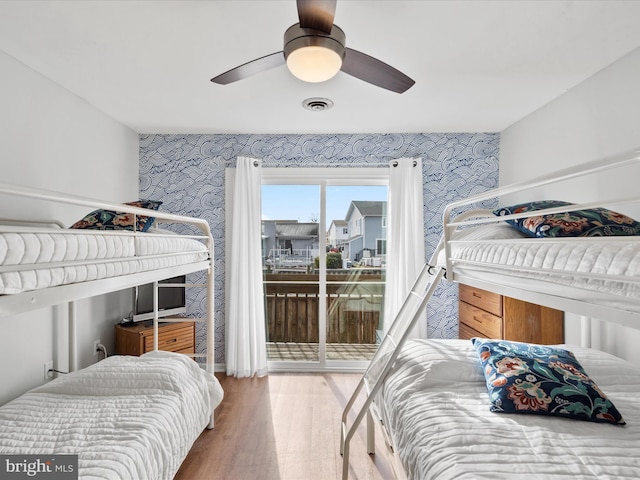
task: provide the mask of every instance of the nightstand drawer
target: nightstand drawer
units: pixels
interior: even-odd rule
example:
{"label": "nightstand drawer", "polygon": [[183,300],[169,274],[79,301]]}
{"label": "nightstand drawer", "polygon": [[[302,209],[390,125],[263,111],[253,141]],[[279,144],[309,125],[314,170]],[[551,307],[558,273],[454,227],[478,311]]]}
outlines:
{"label": "nightstand drawer", "polygon": [[[158,328],[158,349],[167,351],[176,352],[191,348],[193,352],[194,336],[194,324],[184,323],[170,325],[175,328]],[[145,337],[145,344],[144,353],[153,350],[153,345],[154,341],[153,334],[153,328]]]}
{"label": "nightstand drawer", "polygon": [[[158,349],[167,351],[183,353],[195,353],[195,324],[192,322],[173,322],[171,323],[161,323],[158,327]],[[123,355],[139,355],[153,350],[154,338],[152,325],[142,323],[132,326],[128,326],[116,325],[116,353]]]}
{"label": "nightstand drawer", "polygon": [[[168,352],[177,352],[181,350],[185,350],[192,346],[193,350],[193,332],[188,331],[182,332],[173,332],[165,333],[159,330],[158,335],[158,350],[165,350]],[[144,352],[150,352],[153,348],[153,335],[144,338]]]}
{"label": "nightstand drawer", "polygon": [[461,339],[469,340],[474,337],[486,337],[483,334],[475,330],[467,325],[463,323],[459,323],[459,333],[458,338]]}
{"label": "nightstand drawer", "polygon": [[502,318],[502,295],[461,284],[459,286],[459,296],[460,300],[474,306],[491,313]]}
{"label": "nightstand drawer", "polygon": [[464,324],[474,330],[478,332],[483,336],[489,338],[502,338],[502,318],[494,315],[464,302],[460,302],[459,306],[460,312],[459,311],[460,325]]}

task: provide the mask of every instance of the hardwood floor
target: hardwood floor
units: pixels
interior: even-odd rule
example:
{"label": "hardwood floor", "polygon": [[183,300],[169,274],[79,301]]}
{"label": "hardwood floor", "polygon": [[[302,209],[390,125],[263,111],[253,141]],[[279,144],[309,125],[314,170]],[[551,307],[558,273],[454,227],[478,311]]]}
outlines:
{"label": "hardwood floor", "polygon": [[[340,423],[343,408],[360,378],[357,374],[271,374],[264,378],[239,379],[218,375],[226,396],[216,411],[214,430],[205,430],[194,445],[174,480],[280,480],[323,480],[340,479],[342,470],[342,458],[339,453]],[[365,420],[351,442],[351,480],[384,480],[394,478],[381,432],[376,428],[376,455],[370,456],[366,453]]]}

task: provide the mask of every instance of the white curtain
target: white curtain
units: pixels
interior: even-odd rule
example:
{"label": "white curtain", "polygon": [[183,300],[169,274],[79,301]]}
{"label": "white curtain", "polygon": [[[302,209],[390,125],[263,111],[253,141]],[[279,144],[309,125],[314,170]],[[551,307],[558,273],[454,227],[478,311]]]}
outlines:
{"label": "white curtain", "polygon": [[232,200],[231,232],[230,241],[225,247],[230,250],[230,260],[226,267],[229,273],[227,286],[228,304],[226,319],[226,374],[238,377],[264,376],[267,372],[266,337],[262,277],[261,226],[261,168],[260,161],[252,158],[238,157]]}
{"label": "white curtain", "polygon": [[[425,248],[422,163],[421,159],[404,158],[390,162],[387,216],[386,282],[384,312],[384,332],[386,333],[394,320],[420,271],[425,261]],[[413,337],[427,338],[426,318],[419,321],[418,327],[413,330]]]}

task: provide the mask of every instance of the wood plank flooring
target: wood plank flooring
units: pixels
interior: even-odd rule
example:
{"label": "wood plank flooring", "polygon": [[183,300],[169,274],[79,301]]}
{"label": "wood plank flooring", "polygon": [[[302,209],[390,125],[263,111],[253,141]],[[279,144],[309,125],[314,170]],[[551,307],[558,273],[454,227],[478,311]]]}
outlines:
{"label": "wood plank flooring", "polygon": [[[360,378],[357,374],[293,374],[271,374],[264,378],[241,379],[217,375],[225,392],[225,398],[216,410],[215,429],[204,431],[194,445],[174,480],[328,480],[341,478],[342,458],[339,453],[340,435],[340,421],[343,409]],[[366,453],[366,430],[364,421],[351,443],[351,480],[385,480],[394,478],[382,434],[376,426],[376,455],[370,456]]]}

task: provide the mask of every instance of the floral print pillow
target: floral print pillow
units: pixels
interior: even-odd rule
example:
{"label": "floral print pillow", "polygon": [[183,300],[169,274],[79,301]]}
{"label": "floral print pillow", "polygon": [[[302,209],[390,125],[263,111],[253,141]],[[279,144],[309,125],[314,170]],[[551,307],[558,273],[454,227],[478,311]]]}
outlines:
{"label": "floral print pillow", "polygon": [[[625,215],[603,208],[576,210],[554,214],[536,215],[529,217],[509,220],[505,221],[530,237],[560,237],[583,236],[625,236],[640,235],[640,223]],[[495,215],[500,216],[523,213],[557,207],[573,205],[568,202],[552,200],[544,200],[525,203],[500,208],[493,211]]]}
{"label": "floral print pillow", "polygon": [[[134,218],[135,220],[135,230],[141,232],[147,231],[154,223],[155,217],[146,216],[100,209],[87,214],[84,218],[73,224],[70,228],[75,229],[116,230],[134,230]],[[125,203],[127,205],[142,208],[157,210],[162,203],[161,201],[149,200],[139,200]]]}
{"label": "floral print pillow", "polygon": [[473,338],[472,342],[480,358],[488,389],[490,401],[490,410],[494,412],[552,415],[581,420],[625,425],[625,420],[609,399],[588,376],[572,352],[554,347],[501,340],[492,340]]}

